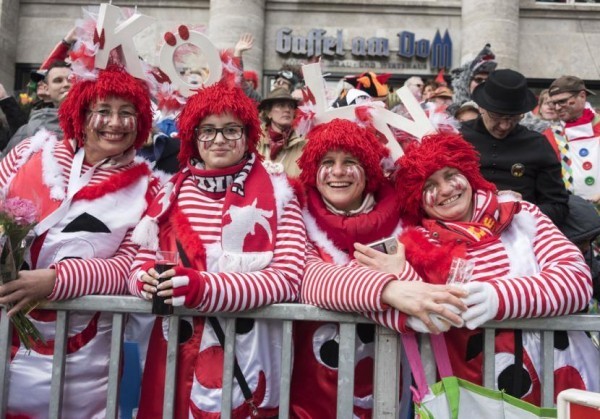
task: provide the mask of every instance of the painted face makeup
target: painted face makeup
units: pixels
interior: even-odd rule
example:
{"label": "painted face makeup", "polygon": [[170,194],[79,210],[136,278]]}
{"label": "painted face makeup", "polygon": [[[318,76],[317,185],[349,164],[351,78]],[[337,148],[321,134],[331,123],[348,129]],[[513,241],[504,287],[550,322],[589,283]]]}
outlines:
{"label": "painted face makeup", "polygon": [[[457,191],[462,191],[466,190],[469,183],[465,176],[460,173],[454,173],[447,181],[448,187],[455,189]],[[431,185],[428,187],[426,187],[423,193],[423,197],[425,204],[429,206],[433,206],[437,199],[439,187],[435,185]]]}
{"label": "painted face makeup", "polygon": [[422,194],[422,201],[423,209],[429,218],[447,221],[469,221],[472,215],[472,203],[473,192],[472,188],[466,177],[456,168],[446,167],[437,171],[428,178],[424,186]]}
{"label": "painted face makeup", "polygon": [[[95,130],[99,130],[108,126],[111,122],[114,116],[114,112],[106,108],[105,109],[93,110],[90,111],[89,127]],[[136,130],[137,120],[135,112],[128,110],[118,110],[116,114],[122,130],[125,132],[130,132]]]}
{"label": "painted face makeup", "polygon": [[[336,176],[345,177],[354,182],[365,182],[365,174],[364,170],[361,165],[355,165],[351,165],[345,166],[340,169],[340,173]],[[332,176],[332,172],[335,170],[333,166],[320,165],[317,175],[317,181],[320,183],[326,183],[327,179]]]}
{"label": "painted face makeup", "polygon": [[90,163],[94,163],[108,157],[119,155],[134,145],[135,140],[137,136],[137,121],[136,110],[132,103],[124,99],[117,97],[109,97],[95,102],[88,113],[87,118],[84,146],[86,154],[86,160]]}
{"label": "painted face makeup", "polygon": [[351,211],[359,208],[363,201],[366,184],[366,177],[364,168],[361,166],[359,160],[352,155],[343,151],[329,151],[321,160],[319,168],[316,175],[316,186],[322,197],[335,208],[341,211]]}

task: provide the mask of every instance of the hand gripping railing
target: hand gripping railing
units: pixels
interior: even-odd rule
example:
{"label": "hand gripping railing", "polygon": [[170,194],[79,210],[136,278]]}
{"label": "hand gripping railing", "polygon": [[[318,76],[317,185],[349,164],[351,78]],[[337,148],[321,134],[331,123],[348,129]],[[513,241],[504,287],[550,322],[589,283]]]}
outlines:
{"label": "hand gripping railing", "polygon": [[[319,321],[340,323],[337,414],[338,419],[352,417],[353,402],[356,323],[373,323],[359,314],[333,312],[306,305],[296,304],[278,304],[256,310],[238,313],[220,313],[219,317],[226,318],[223,378],[222,418],[231,418],[233,372],[235,345],[235,318],[283,320],[282,364],[280,383],[279,418],[289,418],[289,413],[292,360],[292,321]],[[49,418],[60,418],[65,362],[68,316],[71,311],[100,311],[113,313],[112,338],[109,370],[106,418],[117,418],[121,357],[126,313],[150,314],[150,304],[138,298],[129,296],[87,296],[68,301],[48,303],[43,308],[58,310]],[[553,406],[553,332],[560,330],[600,331],[600,315],[577,315],[546,319],[535,319],[486,323],[484,337],[484,386],[492,387],[494,379],[494,339],[495,329],[507,329],[542,330],[543,356],[542,397],[544,406]],[[374,383],[374,418],[397,418],[399,409],[398,400],[400,373],[392,373],[400,370],[400,341],[396,332],[377,325],[375,336]],[[179,327],[179,316],[200,316],[197,311],[177,308],[169,323],[163,418],[170,419],[174,415],[175,381]],[[0,393],[0,417],[5,417],[8,393],[11,327],[3,307],[0,317],[0,379],[3,384]],[[433,383],[435,379],[435,366],[428,339],[422,339],[422,351],[428,382]]]}

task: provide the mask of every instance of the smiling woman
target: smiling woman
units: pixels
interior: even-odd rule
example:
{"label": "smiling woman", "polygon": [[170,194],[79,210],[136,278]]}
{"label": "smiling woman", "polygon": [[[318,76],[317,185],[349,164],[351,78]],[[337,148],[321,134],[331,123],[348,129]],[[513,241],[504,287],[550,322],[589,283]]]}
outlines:
{"label": "smiling woman", "polygon": [[[75,81],[59,111],[60,124],[66,138],[59,141],[53,133],[43,130],[19,144],[0,163],[0,187],[7,191],[7,196],[29,199],[39,206],[40,219],[34,229],[36,236],[30,255],[30,265],[19,272],[18,279],[0,287],[0,304],[13,303],[14,307],[9,315],[30,303],[42,300],[64,300],[90,294],[127,294],[125,280],[137,248],[131,240],[131,233],[158,187],[158,182],[145,162],[135,159],[135,148],[140,146],[150,133],[151,111],[149,92],[144,83],[136,79],[117,66],[98,71],[96,78]],[[64,390],[61,413],[63,417],[105,417],[112,316],[102,313],[74,313],[69,321]],[[20,342],[13,340],[8,408],[9,417],[48,417],[56,316],[54,312],[34,310],[28,315],[33,323],[42,333],[46,343],[37,342],[30,352]]]}
{"label": "smiling woman", "polygon": [[[590,273],[580,252],[535,205],[525,201],[514,201],[507,195],[498,196],[495,186],[484,179],[479,171],[479,157],[472,145],[456,134],[442,133],[427,136],[405,148],[405,154],[399,161],[400,169],[397,174],[397,190],[406,218],[420,225],[416,232],[422,235],[419,246],[412,246],[411,261],[427,282],[446,282],[450,265],[439,259],[428,259],[428,253],[439,251],[450,259],[454,256],[473,262],[474,266],[470,280],[464,287],[470,294],[463,301],[469,308],[461,314],[466,328],[450,328],[445,335],[455,374],[461,378],[482,384],[482,349],[476,342],[482,338],[479,327],[489,320],[498,320],[571,314],[586,308],[592,292]],[[496,336],[496,388],[535,404],[540,405],[540,338],[538,333],[523,331],[522,335],[507,331]],[[555,355],[555,395],[565,388],[578,388],[598,391],[599,376],[596,366],[600,360],[598,352],[585,332],[568,332]],[[522,357],[516,357],[514,353],[522,353]]]}
{"label": "smiling woman", "polygon": [[[261,164],[256,148],[261,131],[256,105],[233,81],[234,76],[226,72],[225,78],[217,83],[199,89],[188,101],[178,118],[179,136],[181,143],[179,159],[182,168],[164,187],[135,231],[133,239],[142,245],[132,267],[128,283],[132,293],[146,299],[161,297],[167,305],[191,307],[203,313],[248,310],[274,303],[295,301],[304,268],[305,233],[297,197],[284,175],[269,175]],[[182,327],[190,333],[179,345],[175,417],[220,417],[223,347],[217,336],[223,333],[218,318],[201,316],[190,320],[182,318]],[[251,319],[242,332],[235,349],[239,373],[233,394],[233,418],[255,417],[276,417],[278,413],[281,352],[282,324],[276,321]],[[156,418],[162,415],[167,343],[164,331],[169,319],[158,317],[154,325],[144,374],[138,418]],[[179,265],[160,274],[154,268],[158,249],[179,253]]]}
{"label": "smiling woman", "polygon": [[[424,284],[404,256],[404,246],[395,242],[402,231],[401,214],[395,192],[380,163],[390,154],[371,131],[351,121],[336,119],[313,128],[307,135],[307,144],[298,163],[302,170],[300,178],[306,189],[306,204],[303,214],[309,240],[306,268],[300,293],[302,302],[329,309],[362,313],[376,322],[399,332],[412,328],[424,332],[446,330],[450,323],[460,322],[460,317],[455,314],[463,307],[456,295],[462,294],[443,285]],[[295,366],[292,380],[291,399],[292,417],[336,417],[335,403],[337,388],[337,359],[338,325],[313,322],[299,322],[295,327]],[[370,417],[372,413],[373,344],[374,327],[369,325],[359,330],[353,411],[356,417]],[[383,239],[391,242],[390,249],[397,248],[395,254],[385,254],[377,250],[375,243]],[[431,313],[439,313],[447,322],[431,319]]]}

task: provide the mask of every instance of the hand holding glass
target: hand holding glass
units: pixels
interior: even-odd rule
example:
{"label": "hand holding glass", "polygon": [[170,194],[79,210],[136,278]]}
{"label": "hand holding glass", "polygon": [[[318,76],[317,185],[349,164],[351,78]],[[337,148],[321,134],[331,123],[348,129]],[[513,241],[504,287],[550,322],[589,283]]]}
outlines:
{"label": "hand holding glass", "polygon": [[[159,250],[156,254],[155,270],[160,274],[161,274],[171,269],[175,268],[178,262],[178,253],[175,251],[165,251]],[[165,300],[170,297],[163,297],[153,294],[152,303],[152,314],[160,316],[171,315],[173,312],[173,306],[165,303]],[[157,280],[161,283],[169,279],[169,277],[162,277]]]}

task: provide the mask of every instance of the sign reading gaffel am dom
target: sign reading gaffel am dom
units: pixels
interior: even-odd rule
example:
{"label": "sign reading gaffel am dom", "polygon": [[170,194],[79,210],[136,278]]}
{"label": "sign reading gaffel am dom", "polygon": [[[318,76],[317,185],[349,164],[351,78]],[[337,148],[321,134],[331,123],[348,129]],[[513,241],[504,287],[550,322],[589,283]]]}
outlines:
{"label": "sign reading gaffel am dom", "polygon": [[[415,33],[408,31],[401,31],[397,33],[397,38],[392,40],[382,37],[368,37],[356,36],[351,39],[349,50],[344,47],[344,39],[343,30],[337,30],[335,35],[327,35],[327,31],[323,29],[311,29],[305,36],[293,33],[291,28],[280,28],[276,34],[276,53],[286,57],[288,62],[292,63],[297,60],[307,59],[320,56],[328,61],[332,67],[351,68],[373,68],[392,69],[435,70],[452,68],[452,41],[447,29],[442,37],[438,29],[432,40],[417,37]],[[392,41],[396,48],[392,51],[390,45]]]}

